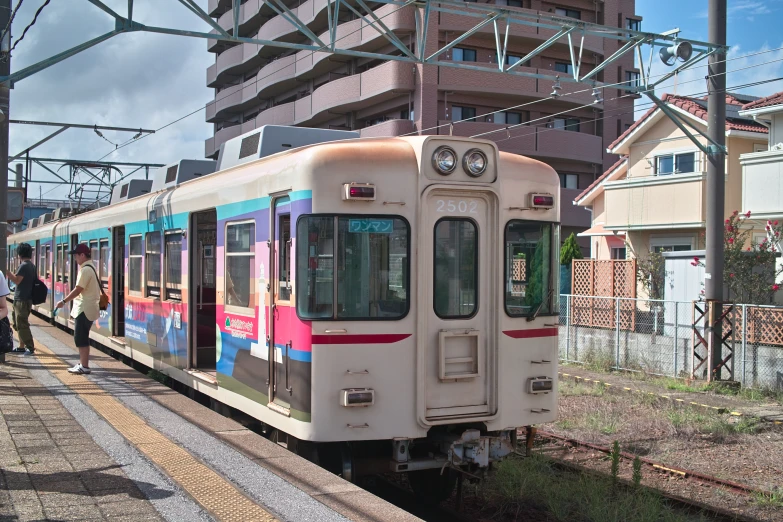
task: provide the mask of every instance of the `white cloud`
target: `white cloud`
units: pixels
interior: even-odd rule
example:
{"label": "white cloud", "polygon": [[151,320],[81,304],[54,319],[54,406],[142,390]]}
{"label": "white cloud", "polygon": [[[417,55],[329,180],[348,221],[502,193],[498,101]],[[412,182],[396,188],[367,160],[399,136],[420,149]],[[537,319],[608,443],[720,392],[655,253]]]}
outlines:
{"label": "white cloud", "polygon": [[[11,93],[10,118],[15,119],[77,123],[156,129],[206,104],[213,96],[211,89],[206,88],[206,68],[214,62],[214,56],[206,51],[206,40],[139,32],[116,36],[111,39],[17,83]],[[11,70],[16,71],[110,30],[115,26],[112,18],[88,2],[53,2],[43,10],[42,14],[13,53]],[[205,122],[202,111],[160,132],[111,154],[106,160],[137,162],[169,163],[185,158],[203,158],[205,139],[211,136],[211,126]],[[32,152],[33,156],[95,160],[111,152],[113,147],[90,130],[70,129]],[[206,32],[209,28],[176,0],[136,0],[133,19],[145,24],[192,29]],[[16,154],[55,130],[51,127],[10,125],[10,154]],[[13,29],[14,39],[18,38],[40,4],[25,3],[16,18]],[[43,190],[51,198],[65,198],[69,192],[66,186],[44,185]],[[133,133],[103,131],[104,136],[116,144],[131,139]],[[107,4],[123,16],[128,4],[123,0],[108,0]],[[29,192],[31,197],[37,197],[40,189],[33,183]],[[36,165],[33,169],[34,178],[42,174],[44,170]],[[207,0],[197,0],[205,10]]]}

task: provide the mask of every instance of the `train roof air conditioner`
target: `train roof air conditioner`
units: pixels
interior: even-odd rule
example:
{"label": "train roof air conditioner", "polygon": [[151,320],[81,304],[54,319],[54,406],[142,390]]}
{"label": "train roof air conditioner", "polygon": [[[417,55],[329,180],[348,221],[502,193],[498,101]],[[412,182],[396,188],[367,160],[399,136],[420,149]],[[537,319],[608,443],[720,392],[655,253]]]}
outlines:
{"label": "train roof air conditioner", "polygon": [[38,218],[36,217],[37,218],[32,218],[28,220],[27,224],[27,228],[29,229],[34,228],[37,226],[38,222]]}
{"label": "train roof air conditioner", "polygon": [[325,129],[271,125],[265,125],[257,129],[232,139],[221,145],[217,163],[217,170],[222,170],[274,154],[304,146],[334,141],[359,138],[359,132]]}
{"label": "train roof air conditioner", "polygon": [[110,204],[113,204],[140,196],[144,194],[150,193],[153,182],[152,180],[138,179],[133,179],[115,186],[112,192],[111,200]]}
{"label": "train roof air conditioner", "polygon": [[216,171],[217,162],[213,160],[194,160],[184,159],[176,163],[161,168],[157,170],[152,186],[152,192],[173,187],[190,180],[198,178]]}
{"label": "train roof air conditioner", "polygon": [[70,215],[71,209],[69,208],[64,207],[60,207],[60,208],[55,209],[53,215],[53,220],[60,220]]}

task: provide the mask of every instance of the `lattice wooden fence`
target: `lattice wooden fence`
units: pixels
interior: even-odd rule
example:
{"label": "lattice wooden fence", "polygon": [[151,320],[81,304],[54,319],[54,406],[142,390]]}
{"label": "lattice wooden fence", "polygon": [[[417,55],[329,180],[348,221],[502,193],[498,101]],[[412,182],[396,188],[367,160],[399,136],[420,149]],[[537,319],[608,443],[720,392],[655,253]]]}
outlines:
{"label": "lattice wooden fence", "polygon": [[[746,335],[746,342],[749,344],[754,344],[774,346],[783,346],[783,308],[775,308],[748,306],[741,306],[737,305],[734,311],[735,316],[734,327],[736,338],[739,339]],[[744,323],[747,329],[747,334],[743,330],[743,322],[742,318],[744,310],[748,317]],[[727,326],[724,326],[724,333],[725,333]]]}
{"label": "lattice wooden fence", "polygon": [[[616,307],[617,297],[636,298],[636,260],[572,260],[572,290],[571,325],[611,328],[616,328],[618,315]],[[621,300],[619,306],[619,318],[620,328],[624,330],[635,330],[635,300]]]}

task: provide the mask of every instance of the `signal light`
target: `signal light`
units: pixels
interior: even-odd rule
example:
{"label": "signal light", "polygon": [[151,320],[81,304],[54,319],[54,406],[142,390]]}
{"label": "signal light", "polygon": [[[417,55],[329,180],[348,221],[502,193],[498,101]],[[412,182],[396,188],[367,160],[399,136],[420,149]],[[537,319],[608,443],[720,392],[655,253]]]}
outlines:
{"label": "signal light", "polygon": [[553,381],[550,377],[541,376],[539,377],[529,378],[528,383],[527,392],[533,394],[545,394],[553,391]]}
{"label": "signal light", "polygon": [[554,196],[547,194],[530,194],[530,207],[534,209],[550,209],[554,207]]}
{"label": "signal light", "polygon": [[374,201],[376,198],[376,192],[374,184],[358,183],[349,183],[343,185],[343,200]]}

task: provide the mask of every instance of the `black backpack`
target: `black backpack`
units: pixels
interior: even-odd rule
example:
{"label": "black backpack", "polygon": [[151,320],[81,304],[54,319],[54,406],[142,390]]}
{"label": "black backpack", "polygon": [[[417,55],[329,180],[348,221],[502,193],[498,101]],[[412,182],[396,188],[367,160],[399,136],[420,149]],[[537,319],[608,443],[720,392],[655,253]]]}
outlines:
{"label": "black backpack", "polygon": [[45,302],[48,294],[48,289],[44,283],[37,277],[36,278],[33,283],[31,296],[32,298],[32,304],[35,305],[41,304]]}

